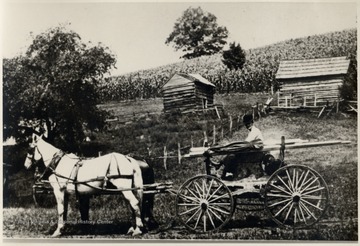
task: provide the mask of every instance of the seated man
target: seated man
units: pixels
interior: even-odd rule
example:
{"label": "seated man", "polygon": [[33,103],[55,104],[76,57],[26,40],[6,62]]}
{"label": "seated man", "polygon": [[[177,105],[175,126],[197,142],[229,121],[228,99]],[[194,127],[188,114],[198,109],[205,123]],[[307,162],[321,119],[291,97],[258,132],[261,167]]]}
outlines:
{"label": "seated man", "polygon": [[264,139],[262,134],[260,130],[256,127],[255,128],[254,123],[252,115],[244,115],[243,120],[243,122],[245,126],[248,130],[249,132],[247,138],[244,140],[251,143],[255,149],[259,149],[263,148],[263,143]]}
{"label": "seated man", "polygon": [[264,153],[260,151],[263,147],[263,143],[264,139],[262,134],[260,130],[255,126],[252,115],[247,114],[243,116],[243,122],[245,126],[249,132],[247,137],[245,140],[244,145],[246,145],[246,151],[228,155],[219,162],[225,166],[222,172],[221,178],[225,180],[230,180],[246,178],[252,174],[257,178],[263,176],[263,171],[260,164],[264,155]]}

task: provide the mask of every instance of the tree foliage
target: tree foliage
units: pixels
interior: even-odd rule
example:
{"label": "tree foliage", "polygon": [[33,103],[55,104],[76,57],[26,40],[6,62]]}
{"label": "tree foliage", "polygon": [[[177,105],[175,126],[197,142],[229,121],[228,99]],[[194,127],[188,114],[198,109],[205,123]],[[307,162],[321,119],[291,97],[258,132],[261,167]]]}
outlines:
{"label": "tree foliage", "polygon": [[184,11],[183,15],[175,22],[174,29],[166,40],[165,44],[174,43],[175,51],[180,50],[186,52],[181,58],[189,59],[206,55],[211,55],[217,53],[222,50],[223,47],[226,43],[225,39],[228,37],[228,31],[226,27],[218,26],[216,16],[210,13],[204,12],[200,7],[196,8],[191,7]]}
{"label": "tree foliage", "polygon": [[357,52],[356,43],[351,50],[350,54],[348,56],[349,60],[350,58],[350,63],[348,71],[344,79],[344,82],[340,89],[340,92],[341,98],[348,100],[357,100],[357,55],[356,57]]}
{"label": "tree foliage", "polygon": [[78,144],[83,140],[85,131],[99,129],[104,125],[105,113],[99,110],[96,106],[99,102],[97,87],[103,77],[116,63],[116,58],[109,50],[101,44],[95,46],[90,43],[86,44],[82,42],[80,36],[76,33],[68,30],[62,25],[51,29],[34,37],[32,43],[27,50],[26,54],[15,58],[3,60],[3,67],[4,137],[13,136],[21,138],[26,127],[46,126],[49,141],[56,141],[66,149],[77,151]]}
{"label": "tree foliage", "polygon": [[233,43],[230,43],[229,48],[229,49],[223,52],[223,57],[222,62],[231,70],[237,70],[242,68],[245,63],[246,59],[246,57],[245,53],[239,44],[236,45],[234,41]]}

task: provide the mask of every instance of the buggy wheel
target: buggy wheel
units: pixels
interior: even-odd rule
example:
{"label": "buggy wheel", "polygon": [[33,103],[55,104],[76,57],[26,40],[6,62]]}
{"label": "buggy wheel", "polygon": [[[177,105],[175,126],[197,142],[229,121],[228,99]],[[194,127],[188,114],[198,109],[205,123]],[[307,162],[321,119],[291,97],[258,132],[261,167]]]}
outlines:
{"label": "buggy wheel", "polygon": [[207,175],[199,175],[201,176],[196,176],[186,181],[180,188],[177,194],[176,201],[176,215],[179,221],[189,230],[201,232],[206,232],[217,231],[229,222],[234,212],[235,204],[230,190],[221,180],[215,177]]}
{"label": "buggy wheel", "polygon": [[319,173],[312,169],[303,165],[288,165],[278,170],[272,174],[267,183],[265,191],[265,207],[273,220],[281,226],[295,229],[308,227],[318,222],[325,212],[329,201],[329,191],[326,183]]}

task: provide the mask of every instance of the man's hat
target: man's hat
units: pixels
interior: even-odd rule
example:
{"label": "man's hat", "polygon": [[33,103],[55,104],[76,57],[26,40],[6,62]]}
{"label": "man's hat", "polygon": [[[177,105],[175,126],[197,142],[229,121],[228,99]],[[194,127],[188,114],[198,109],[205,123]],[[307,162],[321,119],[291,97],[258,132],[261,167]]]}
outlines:
{"label": "man's hat", "polygon": [[253,121],[253,116],[250,114],[245,114],[243,117],[243,121],[244,125],[246,123],[252,123]]}

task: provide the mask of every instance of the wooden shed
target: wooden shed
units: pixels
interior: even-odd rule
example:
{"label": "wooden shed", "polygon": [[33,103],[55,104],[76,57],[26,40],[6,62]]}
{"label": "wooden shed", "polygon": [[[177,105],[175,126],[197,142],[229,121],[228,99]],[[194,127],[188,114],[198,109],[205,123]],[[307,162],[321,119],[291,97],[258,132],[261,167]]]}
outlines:
{"label": "wooden shed", "polygon": [[198,110],[212,108],[214,105],[214,101],[215,85],[210,82],[198,74],[190,74],[178,73],[171,77],[169,81],[162,87],[164,108],[165,113],[175,110],[179,110],[184,113]]}
{"label": "wooden shed", "polygon": [[324,106],[339,101],[340,97],[340,92],[339,88],[343,84],[344,76],[348,71],[350,60],[345,57],[334,57],[332,58],[311,59],[301,60],[285,60],[281,61],[276,75],[276,79],[280,84],[280,89],[278,92],[278,106],[282,107],[303,106]]}

